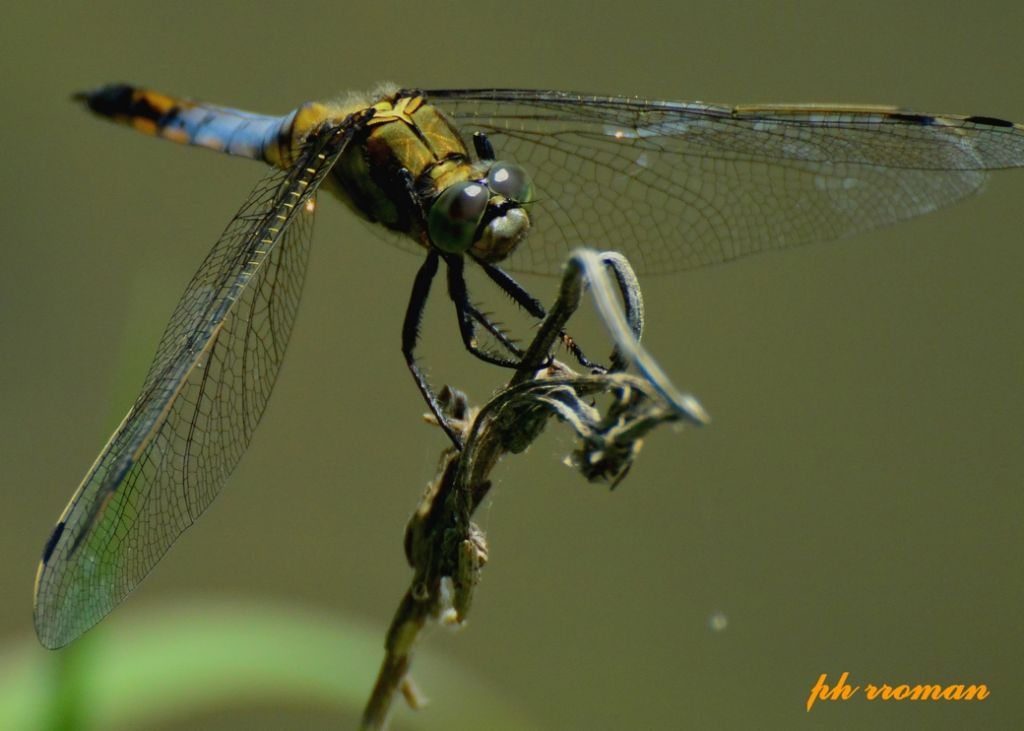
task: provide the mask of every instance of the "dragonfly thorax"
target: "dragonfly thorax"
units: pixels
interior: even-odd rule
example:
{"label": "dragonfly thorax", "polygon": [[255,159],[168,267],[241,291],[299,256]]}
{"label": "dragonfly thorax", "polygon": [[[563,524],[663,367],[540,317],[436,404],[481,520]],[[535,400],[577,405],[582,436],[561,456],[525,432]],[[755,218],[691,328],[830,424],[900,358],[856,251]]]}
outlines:
{"label": "dragonfly thorax", "polygon": [[[413,238],[422,246],[450,253],[469,253],[486,262],[498,262],[510,254],[527,234],[531,223],[523,205],[532,198],[532,186],[524,170],[515,164],[490,160],[473,161],[461,136],[448,118],[416,92],[396,92],[372,105],[374,114],[348,146],[332,173],[333,189],[359,215]],[[337,110],[324,109],[335,115]]]}

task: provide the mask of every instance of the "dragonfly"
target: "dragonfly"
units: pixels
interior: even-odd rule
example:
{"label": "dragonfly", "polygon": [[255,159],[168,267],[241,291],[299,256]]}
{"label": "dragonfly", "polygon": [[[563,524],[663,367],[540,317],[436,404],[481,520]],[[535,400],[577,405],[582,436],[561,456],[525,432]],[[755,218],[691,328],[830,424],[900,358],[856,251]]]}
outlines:
{"label": "dragonfly", "polygon": [[[272,168],[230,222],[188,285],[171,316],[139,395],[87,473],[46,541],[35,582],[33,622],[43,646],[62,647],[95,625],[129,594],[214,499],[245,452],[270,397],[292,331],[305,278],[318,191],[324,191],[425,257],[412,284],[402,331],[402,350],[417,387],[457,447],[460,439],[445,421],[415,353],[424,305],[442,261],[463,344],[471,354],[497,365],[520,367],[522,351],[469,297],[464,267],[477,267],[531,316],[544,317],[544,310],[511,273],[556,274],[571,249],[584,244],[615,249],[626,255],[640,274],[684,271],[816,241],[833,240],[930,212],[977,193],[995,169],[1024,167],[1024,126],[993,117],[918,113],[887,106],[793,105],[727,105],[514,89],[452,89],[427,91],[384,85],[369,93],[305,103],[284,116],[263,115],[185,99],[126,84],[114,84],[76,95],[93,113],[151,136],[264,162]],[[582,363],[586,358],[566,335],[566,343]],[[482,347],[481,332],[500,347]]]}

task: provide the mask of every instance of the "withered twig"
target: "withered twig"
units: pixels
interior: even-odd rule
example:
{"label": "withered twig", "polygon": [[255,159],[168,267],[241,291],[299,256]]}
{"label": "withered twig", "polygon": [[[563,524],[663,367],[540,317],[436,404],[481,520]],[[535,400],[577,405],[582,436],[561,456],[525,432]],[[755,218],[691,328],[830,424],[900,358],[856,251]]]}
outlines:
{"label": "withered twig", "polygon": [[[663,422],[707,423],[707,415],[694,397],[678,392],[639,342],[644,318],[641,294],[631,268],[621,255],[578,250],[571,256],[561,283],[559,296],[523,358],[523,364],[505,389],[478,410],[470,408],[464,395],[446,387],[440,397],[446,415],[463,434],[465,445],[461,453],[450,447],[441,455],[437,476],[428,487],[406,530],[405,552],[415,574],[393,618],[385,644],[386,654],[363,717],[361,731],[383,730],[395,694],[400,691],[414,709],[423,702],[408,676],[414,645],[428,619],[455,626],[464,622],[480,572],[488,557],[483,533],[470,519],[490,488],[489,474],[503,455],[521,453],[539,434],[552,415],[572,427],[579,442],[570,460],[588,480],[610,482],[613,488],[628,471],[646,433]],[[598,310],[615,343],[609,370],[580,375],[550,357],[551,350],[578,305],[588,284]],[[607,271],[611,271],[623,305],[617,303]],[[602,393],[610,397],[603,411],[594,402]],[[641,375],[623,372],[632,363]]]}

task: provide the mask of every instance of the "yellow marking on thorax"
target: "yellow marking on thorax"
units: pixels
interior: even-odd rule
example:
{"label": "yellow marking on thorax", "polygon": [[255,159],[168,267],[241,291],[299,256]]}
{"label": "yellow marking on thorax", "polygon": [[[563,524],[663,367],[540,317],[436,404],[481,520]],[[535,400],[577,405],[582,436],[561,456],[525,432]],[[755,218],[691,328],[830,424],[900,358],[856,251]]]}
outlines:
{"label": "yellow marking on thorax", "polygon": [[395,104],[387,100],[382,100],[373,105],[376,114],[368,121],[368,127],[398,121],[403,122],[412,128],[417,126],[411,115],[423,105],[423,97],[402,97]]}
{"label": "yellow marking on thorax", "polygon": [[455,183],[462,182],[479,177],[479,171],[472,165],[462,161],[447,159],[436,164],[428,171],[435,191],[443,191]]}

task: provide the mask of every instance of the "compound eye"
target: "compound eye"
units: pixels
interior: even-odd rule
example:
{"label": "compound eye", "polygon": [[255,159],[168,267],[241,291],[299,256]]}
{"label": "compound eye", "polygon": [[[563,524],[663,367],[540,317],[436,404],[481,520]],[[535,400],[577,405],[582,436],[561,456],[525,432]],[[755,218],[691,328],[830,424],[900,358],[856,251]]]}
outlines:
{"label": "compound eye", "polygon": [[444,252],[459,253],[466,251],[474,242],[474,238],[490,198],[490,193],[487,187],[477,182],[463,181],[452,185],[445,189],[432,205],[428,215],[428,232],[433,243]]}
{"label": "compound eye", "polygon": [[516,164],[500,161],[490,167],[487,179],[488,187],[494,192],[515,203],[526,203],[531,201],[533,196],[533,189],[531,180],[525,169]]}

